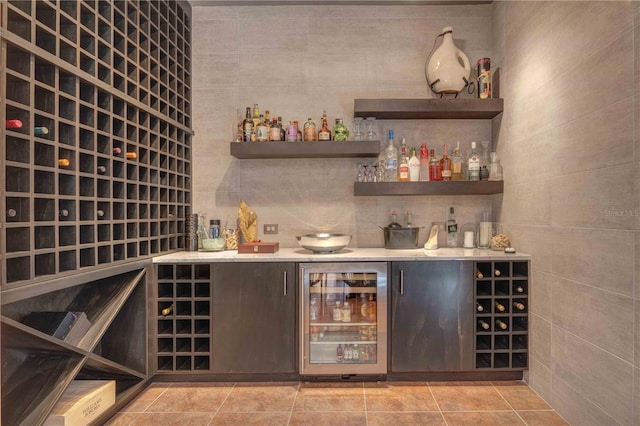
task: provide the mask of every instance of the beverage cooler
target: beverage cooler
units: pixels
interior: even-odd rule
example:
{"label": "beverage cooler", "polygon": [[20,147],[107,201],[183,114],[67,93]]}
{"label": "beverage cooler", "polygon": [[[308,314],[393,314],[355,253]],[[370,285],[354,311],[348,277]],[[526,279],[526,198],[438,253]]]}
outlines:
{"label": "beverage cooler", "polygon": [[387,374],[387,266],[385,262],[346,262],[344,263],[300,263],[300,282],[302,286],[300,309],[300,341],[302,346],[300,352],[300,375],[318,375]]}

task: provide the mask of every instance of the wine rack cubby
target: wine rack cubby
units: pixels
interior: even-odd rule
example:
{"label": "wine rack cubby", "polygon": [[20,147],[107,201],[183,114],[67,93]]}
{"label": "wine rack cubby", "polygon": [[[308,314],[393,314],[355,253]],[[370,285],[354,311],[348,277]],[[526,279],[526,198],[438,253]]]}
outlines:
{"label": "wine rack cubby", "polygon": [[130,262],[183,248],[184,219],[191,209],[191,13],[188,3],[170,0],[150,1],[10,1],[0,3],[1,42],[0,93],[3,103],[0,113],[4,146],[0,151],[3,178],[0,184],[2,195],[0,225],[6,232],[0,244],[0,285],[13,287],[54,278],[58,274],[96,270],[120,262]]}
{"label": "wine rack cubby", "polygon": [[474,295],[475,302],[475,369],[521,370],[528,368],[529,276],[529,261],[499,261],[475,261]]}
{"label": "wine rack cubby", "polygon": [[186,372],[191,373],[210,372],[212,344],[212,325],[211,320],[212,302],[211,270],[209,264],[160,264],[156,266],[157,286],[157,304],[156,308],[157,332],[157,373],[170,372]]}

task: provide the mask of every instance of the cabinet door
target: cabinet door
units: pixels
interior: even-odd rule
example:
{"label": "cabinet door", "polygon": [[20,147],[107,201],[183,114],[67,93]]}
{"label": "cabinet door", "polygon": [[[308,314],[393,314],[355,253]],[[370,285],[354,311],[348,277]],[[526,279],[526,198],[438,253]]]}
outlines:
{"label": "cabinet door", "polygon": [[213,321],[212,364],[214,373],[289,373],[296,372],[296,301],[295,268],[293,263],[218,263],[213,265]]}
{"label": "cabinet door", "polygon": [[473,313],[472,262],[454,261],[431,261],[427,262],[393,262],[391,284],[391,371],[398,372],[469,371],[473,368]]}

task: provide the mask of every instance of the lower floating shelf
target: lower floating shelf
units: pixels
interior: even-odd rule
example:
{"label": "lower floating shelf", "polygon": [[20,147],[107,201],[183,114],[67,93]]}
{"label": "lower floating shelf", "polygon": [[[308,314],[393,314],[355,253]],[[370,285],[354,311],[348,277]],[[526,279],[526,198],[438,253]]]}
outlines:
{"label": "lower floating shelf", "polygon": [[435,181],[431,182],[355,182],[354,187],[354,196],[360,196],[406,195],[484,195],[499,194],[503,192],[503,181]]}

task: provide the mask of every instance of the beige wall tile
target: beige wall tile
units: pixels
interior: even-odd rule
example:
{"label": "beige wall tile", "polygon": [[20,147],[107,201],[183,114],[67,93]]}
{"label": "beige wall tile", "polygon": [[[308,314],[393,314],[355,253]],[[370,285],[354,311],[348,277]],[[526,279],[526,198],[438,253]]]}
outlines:
{"label": "beige wall tile", "polygon": [[[308,87],[304,86],[289,86],[285,88],[281,87],[259,86],[260,81],[256,81],[253,85],[238,87],[238,101],[243,111],[246,106],[252,106],[257,102],[261,113],[268,109],[272,116],[282,116],[285,123],[291,120],[298,120],[300,125],[302,125],[310,113],[316,111],[309,107],[309,96]],[[227,106],[231,108],[234,106]]]}
{"label": "beige wall tile", "polygon": [[[232,53],[238,53],[239,44],[238,33],[239,31],[237,19],[231,18],[229,19],[222,19],[206,20],[194,19],[192,27],[193,41],[193,55]],[[194,62],[194,68],[197,66]]]}
{"label": "beige wall tile", "polygon": [[[554,228],[543,226],[530,226],[514,225],[509,223],[509,235],[512,246],[518,250],[517,251],[532,255],[531,265],[534,272],[534,285],[536,285],[538,277],[537,276],[538,271],[546,273],[550,273],[552,264],[552,253],[550,248],[553,244],[556,231]],[[496,208],[494,204],[494,212],[496,212]]]}
{"label": "beige wall tile", "polygon": [[[375,52],[377,49],[377,45],[382,34],[382,30],[377,19],[366,19],[326,18],[310,19],[308,30],[308,51],[317,54],[321,53],[334,56],[338,59],[348,57],[356,53],[369,52]],[[333,52],[338,46],[341,54],[337,55]]]}
{"label": "beige wall tile", "polygon": [[[596,402],[609,415],[622,424],[630,424],[632,416],[632,400],[633,378],[632,365],[554,325],[552,329],[551,358],[552,372],[562,381],[581,392],[588,400]],[[565,416],[562,405],[558,405],[558,411],[572,423],[572,416]],[[555,408],[556,388],[556,381],[554,378],[553,387],[554,396],[552,404]]]}
{"label": "beige wall tile", "polygon": [[[239,8],[230,6],[221,6],[217,7],[192,7],[192,18],[194,22],[197,20],[201,21],[205,21],[209,20],[230,18],[237,19],[239,16]],[[191,38],[195,41],[197,33]]]}
{"label": "beige wall tile", "polygon": [[[635,300],[634,305],[634,328],[633,326],[634,334],[634,364],[636,368],[640,368],[640,333],[637,332],[640,330],[640,300]],[[637,407],[640,408],[640,406]]]}
{"label": "beige wall tile", "polygon": [[553,303],[553,314],[552,318],[554,325],[561,327],[613,354],[629,362],[633,362],[634,352],[634,331],[632,327],[620,327],[621,324],[633,324],[634,312],[633,301],[631,297],[617,295],[604,290],[567,280],[557,278],[551,287]]}
{"label": "beige wall tile", "polygon": [[581,393],[581,389],[577,389],[572,387],[560,378],[553,376],[552,381],[552,392],[551,405],[569,424],[576,425],[608,425],[617,423],[617,419],[605,412],[602,407],[602,401],[595,402],[588,399]]}
{"label": "beige wall tile", "polygon": [[640,181],[638,177],[638,167],[633,164],[597,169],[586,172],[562,176],[549,181],[552,211],[552,222],[554,226],[591,227],[596,228],[638,230],[640,227],[640,215],[633,214],[640,206]]}
{"label": "beige wall tile", "polygon": [[640,368],[634,368],[634,408],[635,406],[634,413],[634,424],[640,424]]}
{"label": "beige wall tile", "polygon": [[[640,232],[636,233],[635,256],[635,291],[634,296],[636,299],[640,299]],[[639,351],[636,352],[640,355]]]}
{"label": "beige wall tile", "polygon": [[530,316],[530,357],[545,366],[551,366],[551,329],[552,327],[550,322],[532,313]]}
{"label": "beige wall tile", "polygon": [[[235,106],[238,102],[237,88],[227,88],[203,89],[193,92],[193,104],[199,106],[193,110],[193,127],[195,134],[192,141],[193,157],[205,153],[223,153],[227,155],[229,151],[228,144],[236,133],[236,128],[238,120],[238,111]],[[197,179],[195,173],[192,178]],[[240,110],[242,114],[245,110]]]}
{"label": "beige wall tile", "polygon": [[[240,86],[254,86],[262,84],[271,88],[275,87],[279,87],[281,91],[286,90],[291,86],[304,86],[307,82],[303,67],[304,55],[296,52],[287,52],[275,51],[271,53],[244,53],[239,56],[238,82]],[[261,90],[256,93],[260,94]]]}
{"label": "beige wall tile", "polygon": [[[545,180],[534,180],[525,183],[513,184],[505,184],[505,189],[503,195],[501,217],[501,221],[507,223],[524,223],[528,225],[551,225],[551,213],[552,209],[551,205],[550,186],[549,181]],[[508,177],[505,172],[505,179]]]}
{"label": "beige wall tile", "polygon": [[529,295],[531,299],[530,304],[531,312],[548,321],[552,321],[552,290],[555,285],[557,285],[558,278],[554,276],[541,271],[535,268],[536,264],[533,262],[533,277],[529,279]]}
{"label": "beige wall tile", "polygon": [[552,381],[552,374],[550,368],[542,363],[536,358],[531,358],[529,364],[529,376],[528,383],[534,391],[550,404],[551,404],[552,398],[552,391],[551,387]]}
{"label": "beige wall tile", "polygon": [[552,256],[552,273],[560,277],[594,286],[628,296],[633,296],[633,256],[634,238],[633,233],[610,230],[586,230],[569,228],[565,229],[559,228],[551,246]]}
{"label": "beige wall tile", "polygon": [[197,92],[202,89],[224,86],[237,86],[238,82],[238,74],[239,58],[237,54],[212,55],[204,54],[193,57],[193,62],[199,65],[193,69],[193,91]]}
{"label": "beige wall tile", "polygon": [[[308,22],[306,18],[292,18],[288,19],[283,17],[269,16],[250,18],[241,15],[239,22],[240,33],[239,38],[239,48],[241,53],[252,53],[295,52],[304,51],[307,47],[307,34],[306,29]],[[273,8],[262,8],[267,11]]]}
{"label": "beige wall tile", "polygon": [[325,51],[315,51],[310,48],[310,52],[305,54],[303,58],[303,65],[308,81],[325,86],[341,86],[345,87],[362,86],[370,86],[376,83],[376,55],[372,53],[356,52],[342,55],[338,55]]}
{"label": "beige wall tile", "polygon": [[[634,159],[636,163],[640,163],[640,96],[635,94],[634,99],[634,139],[635,143],[634,154]],[[637,32],[640,33],[640,28]],[[637,45],[640,46],[640,44]]]}

